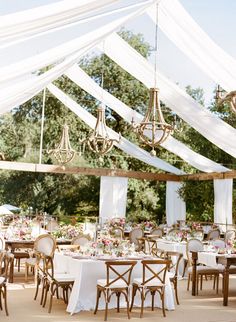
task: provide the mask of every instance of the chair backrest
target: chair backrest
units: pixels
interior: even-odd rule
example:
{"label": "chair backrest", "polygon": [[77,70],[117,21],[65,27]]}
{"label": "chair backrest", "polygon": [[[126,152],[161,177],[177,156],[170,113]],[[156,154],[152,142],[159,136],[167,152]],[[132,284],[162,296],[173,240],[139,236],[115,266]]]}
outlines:
{"label": "chair backrest", "polygon": [[200,229],[198,230],[197,230],[193,233],[193,237],[197,239],[203,240],[204,238],[204,231]]}
{"label": "chair backrest", "polygon": [[193,239],[188,240],[186,247],[186,252],[189,264],[191,265],[191,261],[192,255],[191,257],[191,252],[196,252],[203,251],[204,247],[202,242],[198,239],[193,238]]}
{"label": "chair backrest", "polygon": [[59,227],[59,226],[58,222],[54,219],[51,219],[46,226],[46,230],[50,232],[56,231]]}
{"label": "chair backrest", "polygon": [[107,275],[106,280],[106,287],[112,286],[112,285],[118,281],[120,282],[124,282],[125,286],[129,287],[131,280],[131,276],[133,269],[137,262],[138,261],[107,261],[105,262],[106,266]]}
{"label": "chair backrest", "polygon": [[53,256],[56,248],[56,241],[52,235],[46,234],[44,234],[37,237],[34,243],[34,250],[47,256]]}
{"label": "chair backrest", "polygon": [[211,242],[214,247],[219,248],[225,248],[226,244],[225,246],[225,241],[220,239],[216,239]]}
{"label": "chair backrest", "polygon": [[147,245],[148,247],[148,249],[146,249],[147,247],[145,247],[145,251],[147,253],[152,254],[153,247],[155,249],[157,249],[157,243],[156,239],[151,238],[147,237],[145,240],[145,246]]}
{"label": "chair backrest", "polygon": [[170,230],[169,231],[167,235],[170,236],[175,236],[181,231],[178,229],[174,228]]}
{"label": "chair backrest", "polygon": [[91,238],[89,234],[85,235],[80,235],[74,238],[71,242],[72,245],[84,246],[88,244],[90,242]]}
{"label": "chair backrest", "polygon": [[173,272],[175,277],[177,277],[178,276],[179,266],[181,260],[183,256],[183,254],[178,252],[170,251],[168,251],[163,254],[164,258],[171,261],[171,263],[168,268],[169,273],[170,272]]}
{"label": "chair backrest", "polygon": [[158,238],[162,237],[164,233],[163,229],[159,227],[155,228],[150,232],[150,235],[155,235],[157,236],[152,238],[155,239],[157,237]]}
{"label": "chair backrest", "polygon": [[236,231],[234,230],[227,230],[225,233],[224,240],[225,238],[225,242],[227,242],[229,240],[234,240],[236,237]]}
{"label": "chair backrest", "polygon": [[210,230],[207,235],[207,240],[212,240],[221,238],[220,237],[220,230],[218,229],[212,229],[214,230]]}
{"label": "chair backrest", "polygon": [[153,282],[154,286],[156,283],[165,284],[166,274],[168,268],[171,263],[171,261],[162,259],[156,259],[154,260],[142,260],[141,262],[143,266],[142,285],[144,286],[148,284],[149,286]]}
{"label": "chair backrest", "polygon": [[54,277],[54,267],[53,258],[52,256],[48,256],[43,254],[41,254],[41,257],[42,265],[41,265],[38,267],[46,276],[51,278],[52,280]]}
{"label": "chair backrest", "polygon": [[124,231],[122,227],[115,227],[110,230],[110,235],[115,238],[120,239],[124,239]]}
{"label": "chair backrest", "polygon": [[10,268],[13,263],[14,259],[14,255],[11,253],[5,251],[1,251],[3,252],[0,252],[0,276],[4,277],[6,281],[9,277],[10,273]]}
{"label": "chair backrest", "polygon": [[132,229],[129,234],[129,238],[130,242],[136,244],[134,245],[139,245],[138,239],[143,237],[144,233],[142,229],[138,227],[133,229]]}
{"label": "chair backrest", "polygon": [[5,249],[5,241],[3,237],[4,236],[0,236],[0,251]]}

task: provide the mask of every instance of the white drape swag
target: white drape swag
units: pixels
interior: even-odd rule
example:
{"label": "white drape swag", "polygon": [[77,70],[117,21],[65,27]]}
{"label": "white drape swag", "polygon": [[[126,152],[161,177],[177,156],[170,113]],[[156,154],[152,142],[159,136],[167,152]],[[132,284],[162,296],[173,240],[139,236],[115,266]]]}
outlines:
{"label": "white drape swag", "polygon": [[170,181],[167,181],[166,186],[166,217],[167,223],[169,226],[174,224],[178,220],[186,220],[186,205],[184,201],[180,198],[178,191],[181,187],[182,183]]}
{"label": "white drape swag", "polygon": [[[219,84],[227,91],[235,90],[236,86],[236,61],[213,41],[201,28],[193,19],[184,8],[178,0],[165,0],[160,2],[159,7],[159,17],[158,22],[159,26],[168,38],[205,73],[215,82]],[[147,10],[147,13],[154,22],[156,22],[155,11],[153,7]]]}
{"label": "white drape swag", "polygon": [[232,224],[232,195],[233,183],[233,179],[215,179],[214,182],[214,221],[215,223],[226,224]]}
{"label": "white drape swag", "polygon": [[110,219],[114,217],[125,218],[126,212],[127,192],[128,182],[128,178],[118,177],[108,177],[102,176],[100,182],[100,195],[99,212],[99,216],[104,222],[106,219]]}

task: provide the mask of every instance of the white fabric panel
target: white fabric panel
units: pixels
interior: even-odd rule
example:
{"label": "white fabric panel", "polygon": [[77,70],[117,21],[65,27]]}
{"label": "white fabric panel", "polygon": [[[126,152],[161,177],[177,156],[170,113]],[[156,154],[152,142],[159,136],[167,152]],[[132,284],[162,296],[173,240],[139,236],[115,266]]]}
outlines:
{"label": "white fabric panel", "polygon": [[0,35],[1,43],[6,40],[18,38],[25,38],[27,35],[38,34],[46,30],[50,30],[59,26],[64,26],[78,20],[80,16],[94,11],[112,3],[117,2],[117,0],[100,0],[99,2],[96,0],[65,0],[59,1],[47,5],[39,6],[34,8],[0,16]]}
{"label": "white fabric panel", "polygon": [[178,220],[186,220],[186,206],[185,202],[181,199],[178,193],[178,189],[180,189],[182,185],[183,184],[179,182],[167,181],[166,186],[166,218],[168,226],[175,224]]}
{"label": "white fabric panel", "polygon": [[126,212],[127,192],[128,182],[128,178],[116,177],[107,177],[101,176],[100,183],[100,192],[99,213],[99,217],[105,219],[110,219],[114,217],[125,218]]}
{"label": "white fabric panel", "polygon": [[[221,85],[225,90],[230,91],[235,90],[236,86],[236,61],[230,55],[225,52],[215,43],[212,40],[200,27],[193,19],[183,7],[178,0],[165,0],[160,2],[159,9],[159,16],[158,23],[161,29],[172,42],[199,67],[215,82]],[[146,11],[153,21],[156,22],[156,11],[154,6]]]}
{"label": "white fabric panel", "polygon": [[214,182],[214,222],[217,223],[228,224],[232,224],[232,199],[233,179],[215,179]]}
{"label": "white fabric panel", "polygon": [[[178,169],[164,161],[156,157],[152,157],[149,153],[140,148],[126,139],[121,137],[120,143],[115,143],[115,147],[116,146],[126,153],[137,159],[150,165],[163,170],[169,172],[177,174],[183,174],[183,171]],[[83,121],[90,127],[94,129],[96,122],[96,118],[78,104],[63,92],[54,85],[50,83],[47,87],[50,92],[56,97],[66,106],[72,111]],[[108,128],[108,132],[111,138],[119,140],[119,134],[112,130]]]}
{"label": "white fabric panel", "polygon": [[[161,100],[184,120],[205,137],[214,144],[232,156],[236,157],[236,147],[235,143],[236,139],[236,129],[224,122],[218,117],[202,106],[198,103],[184,91],[171,81],[164,76],[158,71],[157,78],[158,86],[160,89],[160,96]],[[149,88],[154,86],[154,68],[149,62],[127,43],[116,34],[113,34],[107,38],[104,46],[99,46],[100,50],[104,49],[105,53],[119,65],[128,72],[147,86]]]}
{"label": "white fabric panel", "polygon": [[[74,82],[97,99],[101,101],[103,100],[105,104],[111,108],[128,122],[131,123],[133,117],[136,122],[142,122],[143,116],[126,105],[118,99],[103,89],[84,72],[81,68],[75,65],[69,68],[65,74],[67,76]],[[198,169],[205,172],[222,172],[230,170],[215,162],[204,157],[188,148],[188,147],[174,138],[170,136],[167,141],[162,144],[161,145],[171,152],[172,152],[179,156],[187,162]]]}
{"label": "white fabric panel", "polygon": [[[11,86],[4,88],[4,91],[0,92],[0,113],[3,113],[23,103],[35,95],[47,85],[55,79],[59,77],[62,73],[76,62],[84,53],[90,49],[124,23],[135,15],[140,13],[144,10],[143,6],[141,10],[140,8],[133,12],[118,18],[109,23],[82,37],[83,41],[76,44],[76,48],[74,43],[73,43],[70,51],[77,49],[72,55],[66,58],[63,62],[52,68],[48,71],[37,77],[31,80],[25,82],[19,83],[21,84],[16,83]],[[68,49],[65,45],[65,48],[63,47],[68,53]]]}
{"label": "white fabric panel", "polygon": [[[68,57],[68,56],[78,52],[78,51],[86,46],[93,44],[94,47],[95,44],[118,28],[130,19],[137,15],[141,14],[146,9],[147,5],[144,5],[135,10],[130,10],[127,12],[123,13],[115,18],[106,21],[102,20],[96,26],[96,30],[89,31],[74,39],[69,41],[66,41],[49,49],[45,50],[40,49],[39,53],[34,54],[31,56],[16,62],[7,65],[0,68],[0,78],[1,86],[5,86],[5,82],[8,82],[22,76],[38,70],[39,69],[52,64],[61,60]],[[31,47],[29,42],[27,46]],[[16,50],[16,48],[12,48],[12,50]]]}

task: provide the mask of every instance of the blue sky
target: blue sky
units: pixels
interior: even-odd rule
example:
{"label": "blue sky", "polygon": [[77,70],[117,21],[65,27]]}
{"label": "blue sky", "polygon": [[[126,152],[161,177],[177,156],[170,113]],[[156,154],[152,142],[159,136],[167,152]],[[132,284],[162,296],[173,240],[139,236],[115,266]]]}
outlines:
{"label": "blue sky", "polygon": [[[235,39],[236,23],[235,14],[236,16],[236,0],[180,0],[184,7],[192,16],[199,25],[209,34],[212,39],[234,58],[236,58],[236,43]],[[158,65],[164,74],[177,83],[183,88],[188,85],[195,87],[202,87],[205,92],[206,102],[209,103],[213,95],[212,92],[216,84],[210,79],[199,69],[180,51],[159,31],[159,35],[158,46],[159,50],[158,57]],[[4,14],[24,9],[57,1],[58,0],[0,0],[0,14]],[[141,16],[128,23],[125,27],[135,32],[143,34],[146,41],[153,45],[154,41],[154,25],[146,16]]]}

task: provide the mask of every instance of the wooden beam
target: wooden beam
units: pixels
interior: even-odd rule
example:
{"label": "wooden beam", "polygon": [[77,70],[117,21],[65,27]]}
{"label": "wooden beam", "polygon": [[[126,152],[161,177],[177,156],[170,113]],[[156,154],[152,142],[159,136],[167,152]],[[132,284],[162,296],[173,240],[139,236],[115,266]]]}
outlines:
{"label": "wooden beam", "polygon": [[224,179],[223,173],[211,172],[213,173],[201,173],[185,175],[181,175],[181,181],[184,180],[182,181],[188,180],[186,181],[192,180],[197,181],[201,181],[217,179]]}
{"label": "wooden beam", "polygon": [[180,177],[178,175],[146,172],[136,171],[129,171],[117,169],[96,168],[74,167],[66,167],[57,165],[37,164],[17,162],[4,161],[0,161],[0,169],[9,170],[23,171],[34,172],[48,173],[67,174],[90,175],[101,176],[122,177],[133,178],[143,180],[168,181],[180,181]]}

